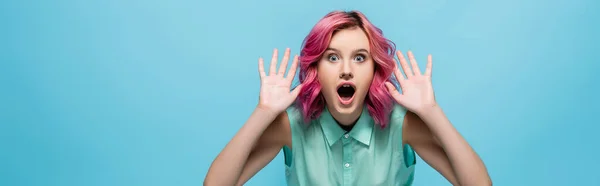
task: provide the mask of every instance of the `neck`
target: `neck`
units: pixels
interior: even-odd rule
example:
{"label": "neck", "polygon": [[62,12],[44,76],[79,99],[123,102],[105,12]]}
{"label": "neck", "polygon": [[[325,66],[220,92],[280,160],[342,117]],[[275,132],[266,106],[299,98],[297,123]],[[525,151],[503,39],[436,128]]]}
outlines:
{"label": "neck", "polygon": [[348,132],[352,130],[352,129],[355,125],[358,120],[358,117],[354,122],[349,125],[346,125],[340,124],[340,122],[336,120],[337,124],[345,131]]}
{"label": "neck", "polygon": [[358,120],[360,116],[363,111],[363,107],[360,107],[355,110],[351,112],[347,113],[341,113],[336,110],[332,109],[329,109],[330,113],[339,126],[346,131],[350,131],[356,123]]}

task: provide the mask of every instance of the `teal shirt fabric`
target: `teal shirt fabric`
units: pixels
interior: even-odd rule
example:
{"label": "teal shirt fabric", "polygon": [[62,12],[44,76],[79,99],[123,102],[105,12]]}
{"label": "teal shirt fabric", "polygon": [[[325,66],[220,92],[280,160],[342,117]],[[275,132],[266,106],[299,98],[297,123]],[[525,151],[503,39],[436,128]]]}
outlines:
{"label": "teal shirt fabric", "polygon": [[411,185],[413,181],[415,165],[415,155],[410,146],[402,144],[402,124],[407,110],[396,104],[390,116],[390,124],[383,129],[376,125],[365,107],[354,127],[348,132],[344,131],[336,122],[326,108],[319,118],[312,121],[308,124],[304,124],[299,110],[293,106],[287,109],[292,135],[292,148],[284,146],[286,180],[288,185],[311,185],[344,186]]}

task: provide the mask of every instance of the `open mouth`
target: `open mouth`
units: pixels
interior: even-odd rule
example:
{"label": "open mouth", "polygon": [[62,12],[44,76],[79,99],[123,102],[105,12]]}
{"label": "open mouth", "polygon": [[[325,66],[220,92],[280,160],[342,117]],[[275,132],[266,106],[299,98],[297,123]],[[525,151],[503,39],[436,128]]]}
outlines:
{"label": "open mouth", "polygon": [[355,88],[354,84],[350,83],[344,83],[339,85],[337,91],[339,99],[342,104],[349,104],[352,102],[354,95],[356,89]]}

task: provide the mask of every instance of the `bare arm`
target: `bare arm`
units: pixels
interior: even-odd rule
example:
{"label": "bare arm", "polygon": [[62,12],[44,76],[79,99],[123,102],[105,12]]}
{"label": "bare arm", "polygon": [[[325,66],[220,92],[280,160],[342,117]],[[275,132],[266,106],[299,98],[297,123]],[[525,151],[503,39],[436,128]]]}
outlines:
{"label": "bare arm", "polygon": [[491,179],[483,162],[480,158],[467,142],[453,126],[445,116],[440,107],[435,107],[421,117],[411,113],[407,114],[405,127],[406,141],[412,146],[422,159],[443,175],[446,179],[454,185],[492,185]]}
{"label": "bare arm", "polygon": [[443,112],[436,102],[431,81],[432,67],[432,56],[429,54],[425,74],[421,73],[416,61],[411,51],[407,52],[410,62],[410,67],[402,53],[398,50],[397,54],[406,79],[397,67],[394,72],[402,90],[402,94],[390,83],[386,83],[388,90],[397,102],[405,107],[410,111],[406,117],[404,141],[410,144],[421,157],[429,164],[455,185],[477,186],[492,185],[491,179],[483,162],[480,158],[466,141],[453,126]]}
{"label": "bare arm", "polygon": [[260,138],[259,141],[251,153],[244,167],[241,175],[236,185],[242,185],[245,183],[259,171],[272,161],[280,151],[284,145],[286,145],[291,148],[291,132],[288,118],[286,112],[281,113],[275,121],[268,127]]}
{"label": "bare arm", "polygon": [[283,122],[288,119],[284,111],[295,100],[301,89],[302,85],[300,85],[290,92],[291,84],[297,67],[298,57],[294,57],[293,63],[286,77],[284,77],[290,52],[289,47],[285,52],[279,70],[276,70],[278,55],[277,49],[274,49],[268,76],[265,72],[263,65],[263,59],[259,57],[259,71],[261,82],[260,96],[258,105],[247,121],[214,160],[210,167],[205,179],[204,185],[230,185],[241,184],[245,182],[275,157],[277,151],[285,144],[287,144],[289,138],[289,122]]}
{"label": "bare arm", "polygon": [[239,179],[247,160],[258,140],[270,123],[275,120],[276,114],[274,113],[256,108],[248,120],[231,140],[219,154],[211,165],[204,181],[204,185],[233,185],[238,182]]}
{"label": "bare arm", "polygon": [[404,144],[409,144],[422,159],[433,168],[441,174],[453,185],[459,185],[456,176],[444,149],[441,146],[438,140],[434,137],[429,129],[418,116],[411,112],[408,112],[404,118],[403,131],[403,138]]}

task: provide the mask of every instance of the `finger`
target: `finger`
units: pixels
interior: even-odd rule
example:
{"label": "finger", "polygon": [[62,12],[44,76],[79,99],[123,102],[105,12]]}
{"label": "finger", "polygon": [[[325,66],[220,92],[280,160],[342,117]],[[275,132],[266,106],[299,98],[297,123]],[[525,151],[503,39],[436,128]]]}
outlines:
{"label": "finger", "polygon": [[298,55],[295,55],[293,60],[292,65],[289,70],[286,78],[289,82],[291,85],[291,81],[292,82],[296,72],[298,64]]}
{"label": "finger", "polygon": [[425,73],[426,76],[431,76],[432,70],[432,56],[430,53],[428,56],[428,60]]}
{"label": "finger", "polygon": [[393,84],[389,82],[385,82],[385,84],[387,88],[387,90],[391,93],[393,93],[398,92],[396,88]]}
{"label": "finger", "polygon": [[296,99],[300,92],[303,86],[303,84],[301,84],[299,85],[293,89],[291,93],[294,99]]}
{"label": "finger", "polygon": [[394,75],[395,75],[400,87],[403,87],[404,85],[405,80],[406,80],[404,76],[401,72],[399,68],[397,66],[394,70]]}
{"label": "finger", "polygon": [[259,68],[258,66],[259,70],[259,74],[261,79],[265,77],[266,75],[264,69],[264,61],[262,57],[260,57],[258,61],[260,62],[258,64]]}
{"label": "finger", "polygon": [[276,67],[278,56],[278,50],[275,48],[273,51],[272,57],[270,65],[269,75],[272,76],[270,75],[275,75],[276,71]]}
{"label": "finger", "polygon": [[413,53],[410,51],[408,51],[409,60],[410,60],[412,67],[414,75],[421,75],[421,72],[418,66],[416,59],[414,57]]}
{"label": "finger", "polygon": [[284,53],[284,56],[280,65],[278,73],[278,76],[283,77],[285,73],[285,71],[287,68],[288,61],[289,59],[290,49],[288,48],[287,47]]}
{"label": "finger", "polygon": [[396,79],[400,82],[404,81],[405,80],[404,76],[401,72],[397,65],[395,65],[394,70],[393,72],[396,77]]}
{"label": "finger", "polygon": [[387,89],[390,94],[395,100],[399,102],[399,100],[400,100],[402,96],[393,84],[389,82],[385,82],[385,86],[386,84]]}
{"label": "finger", "polygon": [[413,74],[401,51],[397,51],[397,55],[400,61],[401,66],[407,78],[409,78],[413,76]]}

